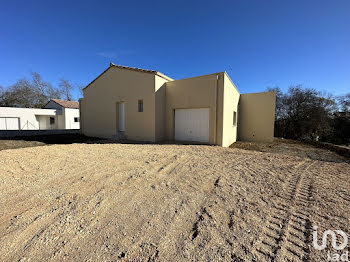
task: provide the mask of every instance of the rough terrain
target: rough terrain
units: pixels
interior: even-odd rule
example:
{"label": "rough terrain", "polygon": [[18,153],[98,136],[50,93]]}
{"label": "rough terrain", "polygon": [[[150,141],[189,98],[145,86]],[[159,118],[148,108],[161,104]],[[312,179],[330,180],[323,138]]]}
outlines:
{"label": "rough terrain", "polygon": [[223,148],[211,146],[107,144],[71,144],[6,150],[0,151],[0,251],[1,261],[205,261],[326,261],[328,251],[333,251],[330,245],[322,251],[315,250],[312,245],[312,226],[318,226],[320,236],[325,229],[341,229],[350,236],[350,166],[347,160],[330,152],[317,151],[319,155],[313,158],[305,155],[252,151],[234,148]]}

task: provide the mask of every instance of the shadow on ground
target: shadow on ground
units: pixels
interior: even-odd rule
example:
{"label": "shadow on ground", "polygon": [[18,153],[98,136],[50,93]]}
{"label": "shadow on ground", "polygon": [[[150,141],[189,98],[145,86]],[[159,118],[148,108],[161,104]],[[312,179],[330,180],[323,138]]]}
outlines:
{"label": "shadow on ground", "polygon": [[103,142],[108,140],[102,140],[99,138],[87,137],[83,135],[77,134],[62,134],[58,135],[52,135],[30,136],[20,137],[6,138],[0,139],[0,150],[12,149],[30,147],[50,145],[57,144],[62,144],[85,143],[96,143],[99,141]]}
{"label": "shadow on ground", "polygon": [[[30,147],[51,145],[60,144],[72,144],[76,143],[97,144],[156,144],[158,143],[135,141],[128,140],[122,141],[117,141],[93,137],[89,137],[79,134],[61,134],[57,135],[48,135],[30,136],[18,137],[6,138],[0,139],[0,150],[14,149],[21,148]],[[200,143],[188,142],[165,141],[157,144],[174,144],[197,145],[204,145]]]}

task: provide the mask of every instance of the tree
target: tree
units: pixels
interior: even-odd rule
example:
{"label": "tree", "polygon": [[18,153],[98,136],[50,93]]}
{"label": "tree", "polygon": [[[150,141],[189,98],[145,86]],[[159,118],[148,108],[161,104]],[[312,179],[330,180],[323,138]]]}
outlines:
{"label": "tree", "polygon": [[268,86],[267,91],[271,92],[275,92],[276,94],[276,104],[275,115],[275,119],[278,120],[282,119],[285,115],[286,114],[284,105],[283,103],[284,95],[280,88],[278,87],[269,87]]}
{"label": "tree", "polygon": [[333,119],[332,128],[333,126],[333,131],[332,135],[329,139],[332,143],[349,145],[350,143],[350,93],[347,94],[342,96],[337,97],[338,105],[338,112],[335,113]]}
{"label": "tree", "polygon": [[64,99],[69,100],[67,101],[72,101],[72,95],[71,93],[74,88],[72,84],[67,80],[61,77],[59,85],[60,90],[62,93],[64,97]]}
{"label": "tree", "polygon": [[332,97],[325,97],[315,90],[308,88],[303,88],[300,86],[292,86],[289,88],[287,93],[283,94],[280,90],[275,88],[276,94],[276,110],[275,135],[294,139],[308,139],[325,138],[332,133],[332,116],[336,107],[336,103]]}
{"label": "tree", "polygon": [[61,98],[61,94],[59,90],[55,88],[49,83],[42,80],[40,74],[34,72],[31,73],[32,79],[31,81],[25,78],[19,79],[16,83],[9,87],[0,94],[0,105],[3,106],[15,107],[36,108],[41,108],[52,98]]}
{"label": "tree", "polygon": [[4,93],[4,89],[0,84],[0,102],[1,104],[3,93]]}
{"label": "tree", "polygon": [[340,107],[339,109],[343,112],[350,112],[350,93],[347,94],[342,96],[337,97],[338,102]]}

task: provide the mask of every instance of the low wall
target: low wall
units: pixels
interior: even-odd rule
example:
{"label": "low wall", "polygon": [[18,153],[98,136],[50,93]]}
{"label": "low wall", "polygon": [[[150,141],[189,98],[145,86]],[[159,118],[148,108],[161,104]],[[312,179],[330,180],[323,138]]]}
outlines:
{"label": "low wall", "polygon": [[238,112],[238,139],[242,141],[261,142],[272,142],[274,137],[274,128],[275,110],[276,92],[263,92],[261,93],[257,93],[241,94],[240,97]]}
{"label": "low wall", "polygon": [[27,136],[53,135],[64,134],[80,134],[80,129],[61,129],[59,130],[0,130],[0,138],[18,137]]}

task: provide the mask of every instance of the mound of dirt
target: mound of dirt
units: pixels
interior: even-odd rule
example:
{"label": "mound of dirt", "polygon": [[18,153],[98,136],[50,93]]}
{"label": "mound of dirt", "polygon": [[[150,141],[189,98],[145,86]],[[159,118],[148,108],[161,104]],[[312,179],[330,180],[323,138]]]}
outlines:
{"label": "mound of dirt", "polygon": [[315,146],[294,140],[280,139],[275,138],[273,142],[248,142],[238,141],[230,146],[233,148],[237,148],[241,149],[257,151],[262,152],[266,152],[296,156],[304,158],[309,158],[315,160],[325,161],[332,162],[350,162],[350,159],[340,155],[326,148],[315,147]]}

